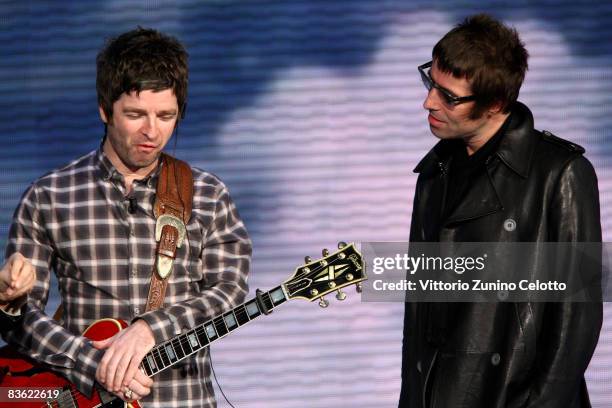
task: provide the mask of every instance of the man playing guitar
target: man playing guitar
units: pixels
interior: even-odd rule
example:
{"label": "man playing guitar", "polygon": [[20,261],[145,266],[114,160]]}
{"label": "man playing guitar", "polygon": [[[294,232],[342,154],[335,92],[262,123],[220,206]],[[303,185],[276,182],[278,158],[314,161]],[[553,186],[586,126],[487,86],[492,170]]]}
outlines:
{"label": "man playing guitar", "polygon": [[[97,56],[97,88],[99,111],[106,132],[99,148],[39,178],[26,191],[15,213],[8,240],[7,258],[19,252],[33,265],[38,280],[24,307],[22,324],[4,333],[4,338],[28,356],[62,374],[84,395],[89,396],[98,386],[126,401],[142,400],[147,407],[187,406],[215,407],[207,349],[186,359],[178,367],[158,373],[153,380],[139,369],[142,359],[154,346],[241,303],[248,290],[246,279],[250,264],[251,242],[225,185],[213,174],[183,164],[191,170],[189,180],[176,181],[182,173],[169,173],[177,161],[161,153],[185,112],[188,79],[187,52],[178,40],[154,30],[138,28],[110,40]],[[131,325],[109,339],[93,342],[81,335],[92,323],[104,318],[122,319]],[[51,270],[57,276],[64,314],[59,323],[45,313]],[[159,185],[187,185],[188,196],[169,194],[159,206]],[[172,200],[179,201],[177,215],[170,212]]]}

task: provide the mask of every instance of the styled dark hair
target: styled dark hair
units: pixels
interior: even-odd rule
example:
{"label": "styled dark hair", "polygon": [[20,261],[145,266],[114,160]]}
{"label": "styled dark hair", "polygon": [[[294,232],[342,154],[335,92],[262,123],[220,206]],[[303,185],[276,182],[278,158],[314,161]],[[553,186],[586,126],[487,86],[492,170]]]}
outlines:
{"label": "styled dark hair", "polygon": [[184,115],[186,105],[188,78],[188,55],[184,47],[176,38],[165,35],[155,30],[138,27],[137,29],[129,31],[107,41],[106,45],[99,53],[96,60],[97,66],[96,84],[98,103],[104,111],[109,120],[112,116],[112,105],[124,93],[147,90],[159,91],[167,89],[172,89],[177,99],[179,110],[179,119]]}
{"label": "styled dark hair", "polygon": [[493,105],[497,103],[501,103],[501,111],[505,113],[509,112],[512,105],[517,99],[528,67],[528,53],[516,30],[503,24],[499,21],[486,14],[478,14],[467,18],[444,36],[434,47],[432,56],[439,70],[458,78],[465,77],[471,84],[472,92],[475,96],[475,106],[470,115],[472,119],[480,118],[483,113]]}

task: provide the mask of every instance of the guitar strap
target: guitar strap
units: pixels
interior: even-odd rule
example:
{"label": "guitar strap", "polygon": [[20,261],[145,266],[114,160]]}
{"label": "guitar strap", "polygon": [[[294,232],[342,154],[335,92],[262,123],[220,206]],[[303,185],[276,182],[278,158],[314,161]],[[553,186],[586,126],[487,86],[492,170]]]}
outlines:
{"label": "guitar strap", "polygon": [[[161,157],[161,169],[157,185],[154,207],[154,214],[156,218],[155,238],[157,242],[157,247],[145,311],[156,310],[162,306],[168,280],[171,272],[177,249],[181,247],[186,235],[186,225],[191,217],[193,194],[193,176],[190,166],[186,163],[162,152]],[[63,318],[63,306],[61,302],[53,317],[57,322]]]}
{"label": "guitar strap", "polygon": [[154,212],[156,220],[155,238],[157,242],[157,247],[145,312],[158,309],[162,306],[168,280],[172,270],[177,248],[181,247],[186,235],[186,226],[191,215],[193,194],[193,177],[190,165],[163,153],[161,154],[162,165],[158,181],[154,206]]}

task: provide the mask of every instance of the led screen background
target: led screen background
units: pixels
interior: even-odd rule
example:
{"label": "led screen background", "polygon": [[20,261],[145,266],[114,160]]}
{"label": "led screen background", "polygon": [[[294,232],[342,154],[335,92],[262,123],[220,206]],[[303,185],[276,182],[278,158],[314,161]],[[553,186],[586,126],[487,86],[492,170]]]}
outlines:
{"label": "led screen background", "polygon": [[[95,57],[105,38],[141,25],[171,33],[184,41],[190,54],[190,81],[188,110],[175,145],[171,140],[168,151],[198,167],[214,172],[228,185],[254,241],[254,259],[250,290],[273,288],[292,273],[306,255],[318,258],[323,247],[334,248],[337,241],[407,241],[416,175],[411,170],[436,141],[429,132],[422,104],[425,94],[416,67],[429,59],[434,42],[467,15],[484,10],[517,27],[530,53],[530,67],[520,98],[534,111],[536,126],[583,145],[598,174],[605,241],[612,239],[612,159],[612,3],[588,1],[572,2],[391,1],[344,0],[340,1],[207,1],[141,2],[108,0],[80,2],[0,2],[0,115],[2,148],[0,152],[0,243],[4,246],[12,211],[31,180],[99,146],[103,130],[97,112],[95,89]],[[291,302],[215,344],[212,353],[217,376],[226,394],[237,407],[395,407],[400,385],[402,303],[363,303],[351,288],[347,301],[337,302],[332,295],[327,310],[303,301]],[[599,347],[586,375],[594,406],[604,408],[612,399],[612,307],[607,306]],[[47,310],[51,314],[57,304],[56,292],[50,298]],[[218,392],[219,406],[227,406]]]}

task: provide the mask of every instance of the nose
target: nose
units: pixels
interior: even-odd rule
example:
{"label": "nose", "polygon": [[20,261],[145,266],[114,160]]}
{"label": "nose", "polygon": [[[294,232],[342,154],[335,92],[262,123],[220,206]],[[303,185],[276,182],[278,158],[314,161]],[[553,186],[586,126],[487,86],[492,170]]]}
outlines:
{"label": "nose", "polygon": [[434,96],[435,92],[435,88],[431,88],[428,92],[427,96],[423,103],[423,108],[430,111],[435,110],[439,110],[439,98],[438,96]]}
{"label": "nose", "polygon": [[141,130],[144,135],[151,139],[155,137],[157,130],[156,120],[154,117],[148,116],[143,119],[145,120],[144,121]]}

